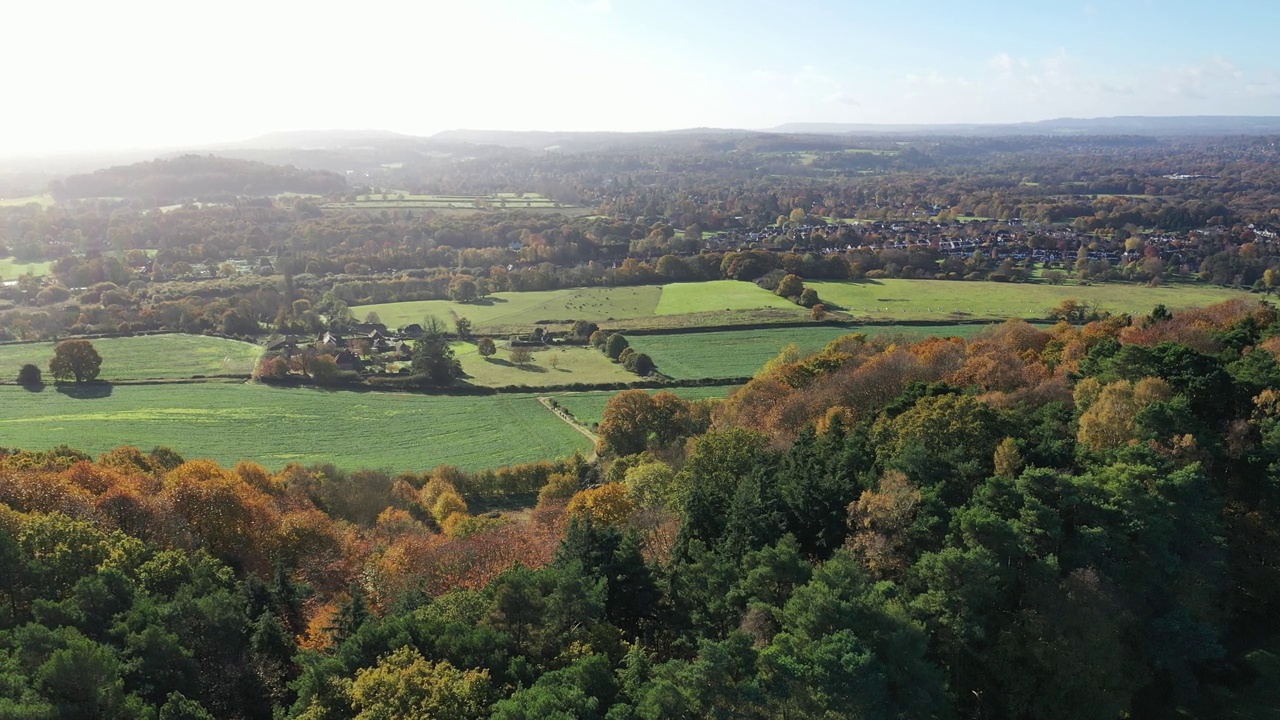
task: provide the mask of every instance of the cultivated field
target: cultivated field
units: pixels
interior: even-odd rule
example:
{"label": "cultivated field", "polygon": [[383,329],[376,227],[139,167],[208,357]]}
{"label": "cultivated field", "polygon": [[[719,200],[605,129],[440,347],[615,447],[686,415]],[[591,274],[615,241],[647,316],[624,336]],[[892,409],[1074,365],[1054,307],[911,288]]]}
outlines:
{"label": "cultivated field", "polygon": [[[91,342],[102,358],[100,380],[177,379],[201,375],[249,374],[262,350],[260,346],[248,343],[211,337],[179,334],[95,339]],[[0,344],[0,379],[12,382],[22,364],[32,363],[46,373],[45,381],[52,381],[47,375],[48,364],[53,354],[56,343]]]}
{"label": "cultivated field", "polygon": [[527,394],[471,397],[275,388],[249,383],[205,383],[176,385],[100,386],[62,391],[49,386],[39,393],[12,386],[1,387],[0,446],[45,449],[64,443],[95,455],[125,443],[146,449],[167,444],[188,459],[211,458],[227,465],[246,458],[276,470],[289,462],[330,462],[345,468],[384,468],[396,471],[424,471],[442,463],[476,469],[590,452],[590,442]]}
{"label": "cultivated field", "polygon": [[509,361],[510,352],[502,347],[500,339],[498,352],[490,358],[481,357],[472,343],[454,343],[453,347],[471,384],[492,387],[515,385],[542,386],[565,385],[576,383],[600,383],[635,382],[638,378],[594,348],[576,346],[541,349],[532,351],[532,363],[522,368]]}
{"label": "cultivated field", "polygon": [[[602,391],[598,392],[580,392],[549,395],[578,419],[582,423],[589,427],[600,422],[606,404],[617,393],[613,391]],[[726,397],[740,386],[712,386],[708,387],[673,388],[668,391],[689,400],[714,398],[718,399]],[[650,390],[651,394],[660,391]]]}
{"label": "cultivated field", "polygon": [[886,320],[1004,319],[1009,317],[1042,318],[1064,299],[1074,298],[1093,303],[1106,310],[1144,315],[1161,302],[1171,309],[1208,305],[1238,297],[1262,299],[1247,292],[1194,284],[1175,285],[1153,288],[1132,284],[1104,284],[1081,286],[924,280],[883,279],[845,282],[806,282],[807,286],[814,287],[823,301],[838,306],[853,317]]}
{"label": "cultivated field", "polygon": [[38,277],[48,275],[52,262],[20,263],[12,257],[0,258],[0,280],[13,280],[24,274],[30,274]]}

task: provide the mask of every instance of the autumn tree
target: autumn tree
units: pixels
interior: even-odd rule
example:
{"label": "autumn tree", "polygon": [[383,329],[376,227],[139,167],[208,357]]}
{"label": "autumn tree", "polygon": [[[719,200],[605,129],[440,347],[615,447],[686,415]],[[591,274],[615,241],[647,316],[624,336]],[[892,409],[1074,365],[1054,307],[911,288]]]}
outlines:
{"label": "autumn tree", "polygon": [[522,347],[514,347],[509,354],[511,362],[520,367],[524,367],[530,364],[533,358],[532,353],[528,348]]}
{"label": "autumn tree", "polygon": [[65,340],[57,346],[49,365],[50,374],[58,381],[73,380],[78,383],[90,382],[98,377],[100,371],[102,360],[99,354],[89,341],[80,339]]}
{"label": "autumn tree", "polygon": [[487,358],[495,354],[497,350],[496,346],[492,338],[488,337],[482,337],[477,342],[477,352],[483,357]]}
{"label": "autumn tree", "polygon": [[779,283],[775,291],[775,295],[790,299],[799,297],[804,290],[802,278],[794,274],[786,274]]}

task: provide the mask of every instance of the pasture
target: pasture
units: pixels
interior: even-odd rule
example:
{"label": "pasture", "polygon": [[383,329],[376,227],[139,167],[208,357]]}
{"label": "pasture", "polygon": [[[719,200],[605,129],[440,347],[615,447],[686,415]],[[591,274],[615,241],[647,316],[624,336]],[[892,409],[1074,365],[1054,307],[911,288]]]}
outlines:
{"label": "pasture", "polygon": [[431,396],[414,394],[337,392],[302,388],[276,388],[250,383],[202,383],[174,385],[100,385],[77,389],[48,386],[38,393],[13,386],[0,386],[0,401],[6,409],[0,420],[0,446],[43,450],[63,443],[95,455],[126,443],[147,450],[157,445],[168,445],[188,459],[209,458],[228,465],[247,458],[275,470],[290,462],[309,463],[330,462],[347,469],[370,468],[421,472],[441,464],[478,469],[591,452],[590,442],[528,395],[468,396]]}
{"label": "pasture", "polygon": [[1234,298],[1261,299],[1247,292],[1196,284],[1175,285],[1152,288],[1134,284],[1101,284],[1088,286],[925,280],[879,279],[874,280],[839,282],[813,281],[805,283],[817,291],[823,302],[838,306],[854,319],[940,321],[962,319],[1046,318],[1050,310],[1066,299],[1075,298],[1098,305],[1102,310],[1144,315],[1161,302],[1171,309],[1204,306]]}
{"label": "pasture", "polygon": [[429,210],[439,212],[474,212],[497,211],[548,212],[578,215],[590,213],[588,209],[555,201],[551,198],[535,193],[498,193],[490,195],[448,195],[392,193],[357,196],[357,200],[325,203],[320,207],[327,210]]}
{"label": "pasture", "polygon": [[458,317],[466,317],[472,321],[477,332],[528,328],[541,321],[564,323],[579,319],[597,322],[612,327],[684,327],[765,322],[793,322],[808,316],[809,311],[751,283],[727,280],[696,283],[678,283],[655,286],[601,287],[528,292],[500,292],[476,302],[466,304],[437,300],[353,306],[352,311],[360,317],[375,311],[383,322],[393,327],[422,322],[425,317],[432,316],[449,323]]}
{"label": "pasture", "polygon": [[8,281],[17,279],[20,275],[29,274],[38,277],[49,275],[52,262],[22,263],[11,257],[6,258],[0,258],[0,280]]}
{"label": "pasture", "polygon": [[870,335],[897,335],[913,341],[930,336],[949,336],[970,337],[990,327],[986,324],[966,324],[962,325],[872,325],[847,327],[829,326],[807,326],[696,333],[681,333],[629,336],[630,345],[638,351],[646,353],[654,360],[660,373],[676,379],[725,378],[751,376],[789,344],[795,344],[804,355],[818,351],[831,341],[848,334],[863,333]]}
{"label": "pasture", "polygon": [[510,351],[502,347],[500,339],[498,352],[490,358],[481,357],[473,343],[453,343],[452,346],[471,384],[492,387],[515,385],[540,386],[568,385],[575,383],[602,383],[633,382],[640,379],[594,348],[577,346],[563,346],[532,350],[532,362],[524,367],[517,366],[509,359]]}
{"label": "pasture", "polygon": [[29,196],[12,198],[0,198],[0,207],[23,207],[30,204],[36,204],[45,207],[49,207],[55,204],[55,201],[51,195],[47,194]]}
{"label": "pasture", "polygon": [[[102,358],[100,380],[182,379],[200,375],[249,375],[262,351],[262,347],[250,343],[205,336],[181,334],[157,335],[95,339],[91,342]],[[47,374],[48,364],[53,355],[56,342],[0,345],[0,379],[12,381],[22,364],[33,363]]]}
{"label": "pasture", "polygon": [[[600,422],[606,404],[618,392],[614,391],[591,391],[548,395],[575,416],[579,422],[589,427]],[[710,386],[708,387],[673,388],[666,390],[688,400],[723,399],[740,386]],[[649,390],[651,395],[661,390]]]}

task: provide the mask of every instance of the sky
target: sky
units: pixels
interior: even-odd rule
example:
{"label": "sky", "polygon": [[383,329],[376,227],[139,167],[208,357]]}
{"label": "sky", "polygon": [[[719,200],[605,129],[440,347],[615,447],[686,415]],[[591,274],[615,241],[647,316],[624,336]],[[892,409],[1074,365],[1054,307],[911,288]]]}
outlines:
{"label": "sky", "polygon": [[656,130],[698,127],[767,128],[790,122],[909,123],[994,123],[1123,115],[1280,115],[1280,60],[1267,37],[1280,27],[1280,3],[1275,0],[892,0],[380,0],[370,3],[286,0],[222,0],[212,3],[135,0],[65,0],[59,3],[17,3],[5,8],[0,67],[7,68],[0,107],[0,155],[175,147],[241,140],[269,132],[310,129],[382,129],[421,135],[454,128],[529,130]]}

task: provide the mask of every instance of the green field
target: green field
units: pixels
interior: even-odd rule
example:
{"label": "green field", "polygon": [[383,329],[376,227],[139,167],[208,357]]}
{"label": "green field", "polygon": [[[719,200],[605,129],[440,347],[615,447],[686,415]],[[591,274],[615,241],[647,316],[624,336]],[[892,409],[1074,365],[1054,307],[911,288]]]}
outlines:
{"label": "green field", "polygon": [[[189,378],[196,375],[249,374],[262,350],[260,346],[248,343],[205,336],[178,334],[95,339],[91,341],[103,359],[100,380],[168,379]],[[0,379],[12,381],[22,364],[33,363],[47,373],[48,363],[54,352],[55,343],[0,344]]]}
{"label": "green field", "polygon": [[39,277],[49,274],[52,262],[20,263],[11,257],[6,258],[0,258],[0,280],[13,280],[24,274],[29,274]]}
{"label": "green field", "polygon": [[44,449],[64,443],[95,455],[125,443],[146,449],[167,444],[188,459],[210,458],[226,465],[246,458],[276,469],[289,462],[330,462],[345,468],[384,468],[396,471],[424,471],[443,463],[474,469],[566,456],[577,450],[590,452],[590,442],[528,395],[451,396],[274,388],[250,383],[205,383],[180,385],[94,386],[86,389],[89,395],[108,393],[101,397],[77,397],[48,385],[39,393],[12,386],[0,387],[0,402],[6,410],[0,420],[0,446]]}
{"label": "green field", "polygon": [[348,201],[325,203],[321,208],[331,210],[370,210],[399,209],[465,212],[514,210],[528,212],[555,212],[575,215],[589,213],[589,209],[562,203],[536,193],[498,193],[490,195],[450,195],[416,194],[389,192],[390,193],[358,196],[355,201]]}
{"label": "green field", "polygon": [[[600,422],[606,404],[617,393],[614,391],[599,391],[549,395],[577,418],[579,422],[589,426]],[[668,391],[689,400],[713,398],[718,399],[726,397],[740,386],[712,386],[708,387],[673,388]],[[650,390],[651,394],[660,391]]]}
{"label": "green field", "polygon": [[987,329],[987,324],[966,324],[962,325],[873,325],[848,327],[808,326],[697,333],[680,333],[630,336],[630,343],[637,351],[649,354],[662,374],[678,379],[723,378],[751,376],[788,344],[796,344],[803,353],[817,352],[833,339],[852,333],[865,333],[869,335],[899,335],[912,340],[930,336],[948,336],[970,337]]}
{"label": "green field", "polygon": [[1147,314],[1155,305],[1163,303],[1171,309],[1208,305],[1234,298],[1252,298],[1251,293],[1196,284],[1175,285],[1151,288],[1135,284],[1103,284],[1088,286],[1056,286],[1044,284],[1015,284],[957,281],[883,279],[848,282],[805,282],[816,289],[822,301],[839,306],[852,317],[892,320],[1001,319],[1010,317],[1043,318],[1064,299],[1075,298],[1096,304],[1105,311]]}
{"label": "green field", "polygon": [[[508,350],[499,342],[498,352],[490,358],[481,357],[472,343],[453,343],[453,347],[471,384],[492,387],[512,385],[544,386],[565,385],[576,383],[602,383],[633,382],[640,379],[594,348],[576,346],[541,349],[532,352],[533,360],[531,364],[522,368],[510,362]],[[551,358],[555,358],[556,368],[551,366]]]}
{"label": "green field", "polygon": [[53,197],[47,194],[22,197],[0,199],[0,207],[22,207],[33,203],[44,207],[48,207],[55,204]]}
{"label": "green field", "polygon": [[540,321],[568,321],[581,319],[618,326],[624,319],[626,327],[669,327],[790,321],[807,317],[809,311],[751,283],[724,280],[711,282],[605,288],[578,288],[550,291],[497,293],[476,303],[459,304],[444,300],[421,301],[355,306],[351,309],[359,317],[375,311],[383,322],[393,327],[422,322],[429,315],[450,323],[457,317],[468,317],[477,330],[528,328]]}
{"label": "green field", "polygon": [[745,311],[765,309],[781,309],[800,317],[808,316],[809,311],[752,283],[729,280],[719,280],[696,283],[681,283],[662,286],[662,290],[655,314],[665,316],[717,311]]}

